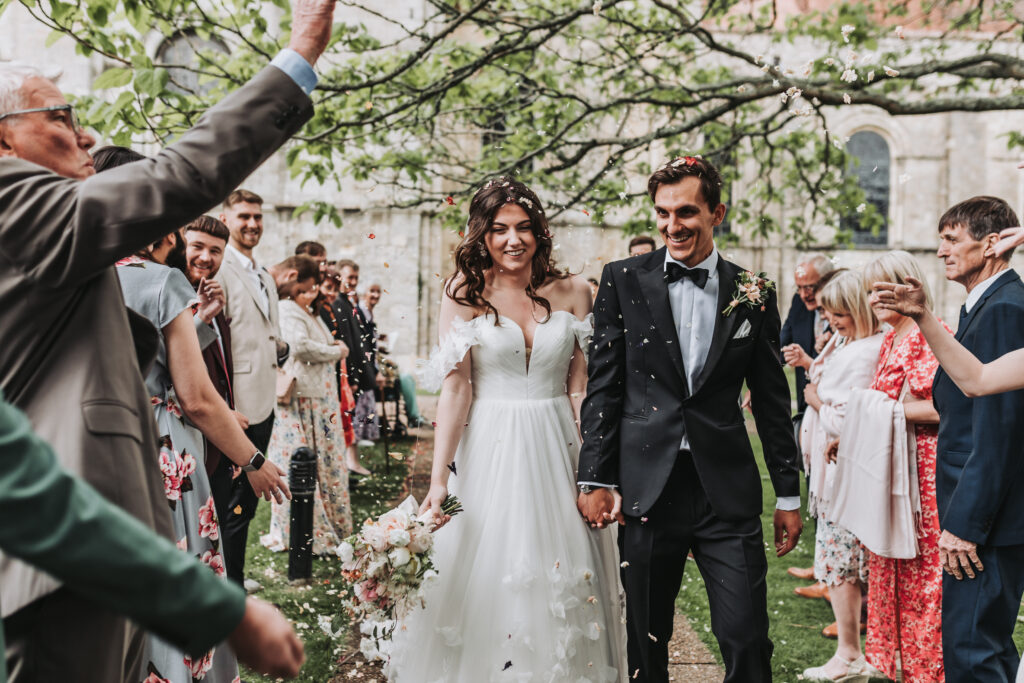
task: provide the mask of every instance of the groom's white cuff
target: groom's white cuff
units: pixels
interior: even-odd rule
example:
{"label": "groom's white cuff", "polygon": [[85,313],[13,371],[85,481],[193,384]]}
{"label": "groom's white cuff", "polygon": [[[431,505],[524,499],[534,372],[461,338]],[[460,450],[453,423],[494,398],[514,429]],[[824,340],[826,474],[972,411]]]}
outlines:
{"label": "groom's white cuff", "polygon": [[605,488],[609,488],[614,489],[618,487],[613,484],[608,484],[595,482],[585,481],[579,481],[576,485],[587,485],[592,487]]}
{"label": "groom's white cuff", "polygon": [[792,510],[799,510],[801,505],[801,500],[799,496],[787,496],[783,497],[778,497],[776,507],[777,510],[791,511]]}

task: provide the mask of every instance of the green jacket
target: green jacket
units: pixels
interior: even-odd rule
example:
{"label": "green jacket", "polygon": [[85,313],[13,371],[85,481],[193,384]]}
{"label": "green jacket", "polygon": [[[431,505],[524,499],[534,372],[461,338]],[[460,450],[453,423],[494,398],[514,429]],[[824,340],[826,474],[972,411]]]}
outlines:
{"label": "green jacket", "polygon": [[[0,395],[0,521],[0,551],[23,559],[52,574],[77,593],[133,619],[137,623],[192,655],[199,655],[226,638],[241,620],[245,610],[245,594],[239,586],[217,577],[214,572],[103,499],[91,486],[61,470],[50,447],[33,433],[27,418]],[[6,682],[5,662],[0,656],[0,683]],[[0,632],[0,654],[4,650]]]}

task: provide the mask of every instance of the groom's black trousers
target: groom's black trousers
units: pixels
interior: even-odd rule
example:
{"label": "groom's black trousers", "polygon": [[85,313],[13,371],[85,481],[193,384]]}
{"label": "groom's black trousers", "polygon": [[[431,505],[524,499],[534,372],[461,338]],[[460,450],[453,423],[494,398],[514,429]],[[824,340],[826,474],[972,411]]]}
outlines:
{"label": "groom's black trousers", "polygon": [[681,451],[662,495],[644,518],[628,517],[619,534],[620,551],[624,565],[620,572],[627,595],[629,678],[640,683],[668,683],[668,645],[672,632],[675,600],[681,584],[687,554],[691,550],[705,582],[710,608],[712,629],[719,643],[726,669],[725,683],[755,683],[771,680],[770,660],[773,646],[768,636],[766,581],[767,564],[760,518],[738,521],[720,520],[712,511],[688,451]]}

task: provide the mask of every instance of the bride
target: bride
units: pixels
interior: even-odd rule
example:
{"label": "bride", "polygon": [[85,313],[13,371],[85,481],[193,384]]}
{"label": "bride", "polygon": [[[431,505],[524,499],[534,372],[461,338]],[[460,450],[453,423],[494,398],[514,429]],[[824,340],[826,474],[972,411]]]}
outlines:
{"label": "bride", "polygon": [[579,412],[586,388],[586,349],[593,330],[589,284],[555,269],[546,216],[536,195],[519,181],[499,177],[474,195],[465,238],[455,252],[456,272],[447,282],[440,312],[440,342],[423,374],[427,384],[441,385],[430,490],[420,511],[433,510],[436,525],[448,523],[439,506],[449,492],[458,496],[466,511],[436,534],[434,558],[439,575],[425,591],[425,608],[414,610],[396,630],[388,674],[393,683],[485,683],[491,681],[597,683],[621,682],[626,679],[625,638],[616,554],[611,530],[590,530],[577,514],[575,474],[580,445]]}

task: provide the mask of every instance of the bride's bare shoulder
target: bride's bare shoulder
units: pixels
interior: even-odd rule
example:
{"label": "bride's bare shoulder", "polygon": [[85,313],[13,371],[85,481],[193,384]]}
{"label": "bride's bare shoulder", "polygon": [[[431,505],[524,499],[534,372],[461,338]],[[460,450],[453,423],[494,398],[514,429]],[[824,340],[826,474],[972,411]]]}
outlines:
{"label": "bride's bare shoulder", "polygon": [[585,279],[577,275],[571,275],[565,278],[551,278],[541,289],[540,293],[548,299],[553,309],[569,311],[582,318],[590,312],[592,298],[590,286]]}

